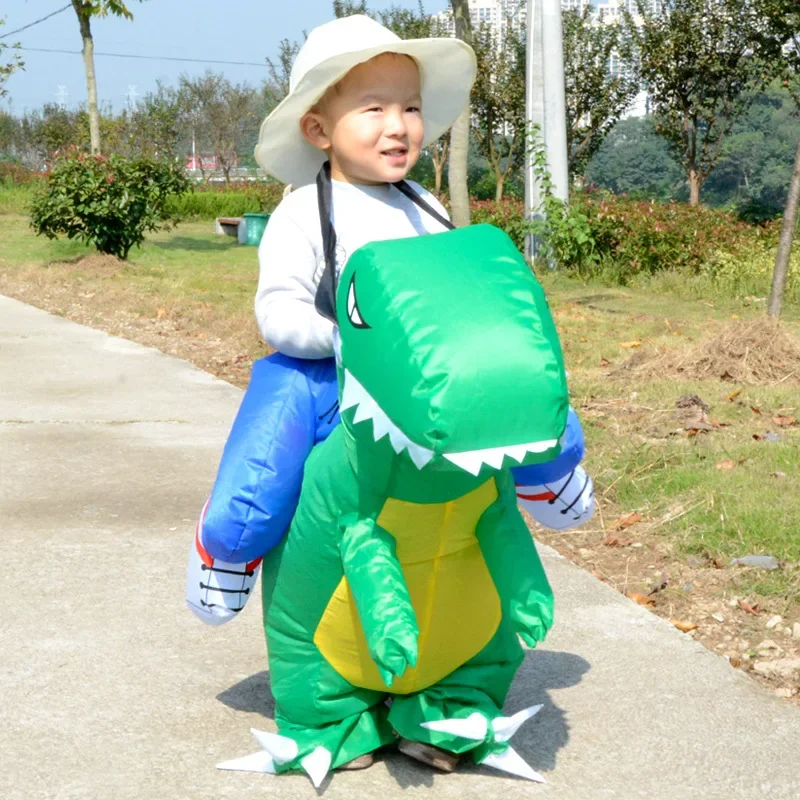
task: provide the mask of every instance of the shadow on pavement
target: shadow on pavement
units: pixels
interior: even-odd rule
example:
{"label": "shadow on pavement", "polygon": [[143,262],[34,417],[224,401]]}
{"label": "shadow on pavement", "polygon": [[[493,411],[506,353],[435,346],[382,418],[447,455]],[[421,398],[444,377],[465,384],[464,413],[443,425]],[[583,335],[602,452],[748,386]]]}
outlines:
{"label": "shadow on pavement", "polygon": [[269,672],[265,670],[249,677],[218,694],[216,699],[234,710],[260,714],[268,719],[274,719],[274,699],[271,692]]}
{"label": "shadow on pavement", "polygon": [[[565,712],[555,704],[549,694],[550,690],[570,687],[579,683],[592,666],[585,659],[572,653],[543,650],[526,651],[525,660],[518,671],[506,702],[506,713],[510,715],[525,707],[541,703],[545,706],[532,720],[523,725],[513,739],[513,746],[526,762],[538,771],[549,772],[555,768],[558,752],[569,742],[569,727]],[[263,671],[249,677],[217,695],[218,700],[234,710],[260,714],[274,720],[274,700],[271,693],[269,671]],[[433,785],[434,774],[431,769],[411,760],[390,748],[378,755],[401,788]],[[473,765],[466,757],[458,771],[476,771],[498,774],[493,770]]]}

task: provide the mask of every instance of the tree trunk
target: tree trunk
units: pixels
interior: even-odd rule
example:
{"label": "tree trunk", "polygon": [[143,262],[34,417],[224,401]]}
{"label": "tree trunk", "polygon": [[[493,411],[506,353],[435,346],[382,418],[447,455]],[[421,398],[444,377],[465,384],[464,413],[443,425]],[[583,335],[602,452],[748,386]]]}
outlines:
{"label": "tree trunk", "polygon": [[434,194],[439,195],[441,191],[443,173],[443,169],[444,165],[442,161],[434,160],[435,180],[434,190]]}
{"label": "tree trunk", "polygon": [[785,209],[772,284],[768,305],[768,315],[776,319],[780,316],[781,312],[789,268],[792,245],[797,226],[798,216],[798,208],[800,204],[800,142],[799,140],[790,186],[787,204]]}
{"label": "tree trunk", "polygon": [[499,202],[503,198],[504,188],[504,184],[505,176],[497,172],[496,175],[496,195],[495,200]]}
{"label": "tree trunk", "polygon": [[698,206],[700,199],[700,190],[701,186],[700,177],[697,171],[693,169],[689,169],[689,176],[690,198],[690,206]]}
{"label": "tree trunk", "polygon": [[82,40],[82,52],[86,75],[90,134],[91,152],[95,156],[101,153],[99,115],[97,101],[97,89],[94,63],[93,42],[91,30],[89,13],[82,0],[71,0],[78,18]]}
{"label": "tree trunk", "polygon": [[[471,221],[467,180],[468,167],[469,134],[471,118],[470,104],[467,105],[452,127],[451,131],[448,176],[452,220],[457,227],[469,225]],[[454,13],[457,37],[471,45],[472,38],[471,21],[468,0],[451,0],[451,5]]]}

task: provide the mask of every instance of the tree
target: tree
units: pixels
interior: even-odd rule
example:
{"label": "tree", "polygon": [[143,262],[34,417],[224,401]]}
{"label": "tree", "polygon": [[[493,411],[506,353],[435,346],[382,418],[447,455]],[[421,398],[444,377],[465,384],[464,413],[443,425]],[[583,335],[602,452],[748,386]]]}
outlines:
{"label": "tree", "polygon": [[[16,70],[24,68],[24,63],[16,51],[12,56],[10,61],[4,63],[0,62],[0,97],[6,96],[7,92],[5,88],[5,84],[8,79]],[[9,46],[0,41],[0,58],[3,58],[3,53]],[[0,19],[0,26],[5,25],[5,19]]]}
{"label": "tree", "polygon": [[782,81],[778,80],[756,96],[745,113],[737,120],[723,146],[721,156],[703,189],[703,200],[712,205],[733,205],[748,209],[748,215],[768,219],[779,215],[785,206],[800,129],[800,121],[794,99]]}
{"label": "tree", "polygon": [[82,53],[86,75],[90,130],[91,152],[99,155],[101,147],[99,115],[97,97],[97,87],[94,60],[94,44],[91,29],[91,18],[105,17],[109,14],[131,20],[134,17],[123,0],[71,0],[74,9],[78,19],[82,42]]}
{"label": "tree", "polygon": [[[797,7],[796,0],[762,0],[763,4],[759,9],[774,27],[778,39],[783,45],[784,65],[786,86],[792,90],[798,109],[800,109],[800,11]],[[781,313],[788,272],[792,245],[797,228],[798,214],[800,207],[800,138],[797,144],[795,160],[783,221],[770,295],[768,302],[768,315],[777,319]]]}
{"label": "tree", "polygon": [[[686,172],[692,206],[699,203],[700,191],[721,154],[724,141],[736,120],[746,109],[754,94],[770,82],[780,61],[780,43],[770,32],[766,21],[750,0],[663,0],[657,11],[651,13],[644,0],[636,0],[642,19],[637,35],[642,75],[652,100],[658,133],[667,141]],[[630,15],[626,15],[629,30],[634,31],[636,27]]]}
{"label": "tree", "polygon": [[221,74],[207,71],[204,76],[195,78],[181,76],[180,87],[183,109],[190,109],[194,114],[194,120],[203,137],[212,146],[218,167],[223,171],[226,183],[230,185],[230,170],[238,164],[238,153],[247,122],[254,116],[255,92],[246,84],[232,84]]}
{"label": "tree", "polygon": [[674,199],[677,189],[685,183],[680,165],[672,157],[663,139],[656,134],[654,121],[650,115],[645,117],[626,119],[619,122],[604,140],[586,167],[584,174],[586,181],[619,194],[630,194],[647,198]]}
{"label": "tree", "polygon": [[596,19],[596,10],[588,4],[582,14],[572,10],[563,12],[563,37],[564,41],[567,126],[567,138],[570,173],[580,173],[639,92],[641,86],[634,39],[629,28],[616,22],[606,24],[602,18]]}
{"label": "tree", "polygon": [[[469,225],[471,220],[468,186],[469,131],[472,112],[468,104],[451,128],[448,179],[452,221],[459,227]],[[449,0],[455,19],[456,37],[471,45],[472,42],[472,27],[468,0]]]}
{"label": "tree", "polygon": [[519,167],[524,157],[525,135],[525,41],[509,23],[505,41],[498,41],[497,34],[487,25],[480,26],[473,36],[473,45],[479,64],[478,74],[472,90],[471,101],[474,120],[473,131],[480,152],[487,160],[496,177],[496,200],[502,199],[505,182],[513,170]]}
{"label": "tree", "polygon": [[272,109],[276,106],[289,94],[292,66],[301,46],[298,42],[284,39],[280,42],[277,63],[268,57],[266,59],[270,76],[265,82],[263,88],[263,95],[268,104]]}

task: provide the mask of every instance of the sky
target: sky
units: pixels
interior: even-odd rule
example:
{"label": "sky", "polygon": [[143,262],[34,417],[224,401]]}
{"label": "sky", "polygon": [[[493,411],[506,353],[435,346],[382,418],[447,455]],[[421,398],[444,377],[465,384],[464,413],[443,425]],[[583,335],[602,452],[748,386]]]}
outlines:
{"label": "sky", "polygon": [[[332,3],[328,0],[238,0],[227,2],[213,0],[127,0],[135,16],[132,22],[114,18],[93,21],[99,101],[119,111],[125,104],[131,86],[139,96],[155,89],[157,80],[176,86],[180,74],[199,75],[209,69],[221,72],[234,83],[247,82],[257,87],[267,75],[265,57],[276,57],[281,39],[301,40],[304,32],[332,18]],[[0,107],[17,114],[56,101],[63,85],[67,107],[75,107],[86,101],[85,75],[81,55],[22,51],[26,70],[14,73],[5,86],[9,93],[0,103]],[[71,8],[4,41],[34,48],[80,51],[81,43],[77,20]],[[0,27],[0,37],[67,5],[67,0],[0,0],[0,19],[5,18],[6,24]],[[165,61],[164,57],[246,62],[261,66],[243,66]],[[369,6],[377,11],[394,5],[415,9],[417,0],[370,0]],[[159,60],[139,60],[100,56],[102,52],[154,56]],[[434,14],[448,6],[448,0],[425,0],[425,10]]]}

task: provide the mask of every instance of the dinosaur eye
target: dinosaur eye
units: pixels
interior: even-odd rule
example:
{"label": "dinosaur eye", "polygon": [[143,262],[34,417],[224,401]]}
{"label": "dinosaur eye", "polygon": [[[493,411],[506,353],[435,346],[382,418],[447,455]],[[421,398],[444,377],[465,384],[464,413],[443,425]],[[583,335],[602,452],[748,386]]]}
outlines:
{"label": "dinosaur eye", "polygon": [[369,329],[371,326],[364,322],[359,310],[356,296],[355,285],[355,274],[351,279],[348,291],[347,304],[348,319],[355,328],[364,329]]}

